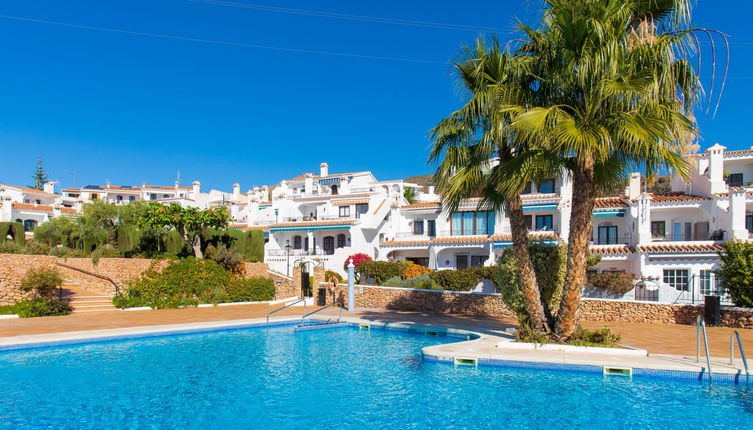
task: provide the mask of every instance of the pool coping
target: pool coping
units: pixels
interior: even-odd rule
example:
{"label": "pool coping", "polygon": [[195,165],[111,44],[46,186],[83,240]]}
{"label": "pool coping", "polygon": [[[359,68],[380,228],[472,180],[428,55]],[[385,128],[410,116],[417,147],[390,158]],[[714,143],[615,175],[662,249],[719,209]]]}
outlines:
{"label": "pool coping", "polygon": [[[535,369],[607,374],[609,369],[629,369],[630,377],[647,377],[720,382],[735,384],[748,383],[751,378],[743,373],[741,359],[732,366],[716,357],[711,360],[713,373],[710,379],[704,362],[696,363],[695,358],[672,355],[648,354],[644,357],[633,354],[602,354],[568,349],[556,350],[536,348],[499,348],[497,344],[511,342],[511,335],[501,332],[490,333],[470,328],[459,328],[443,324],[431,324],[400,321],[389,322],[346,316],[342,320],[361,329],[370,330],[374,329],[391,330],[461,339],[461,341],[441,344],[422,348],[424,360],[446,364]],[[4,337],[0,339],[0,352],[126,340],[245,329],[250,328],[290,326],[301,322],[300,317],[279,317],[268,320],[264,318],[169,324]]]}

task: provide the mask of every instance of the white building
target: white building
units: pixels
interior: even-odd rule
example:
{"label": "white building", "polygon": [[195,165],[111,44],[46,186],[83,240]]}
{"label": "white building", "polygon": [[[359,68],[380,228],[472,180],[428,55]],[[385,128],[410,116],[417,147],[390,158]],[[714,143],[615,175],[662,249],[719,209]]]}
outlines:
{"label": "white building", "polygon": [[36,226],[49,220],[54,217],[65,215],[73,215],[77,211],[73,208],[64,206],[62,196],[54,193],[54,182],[46,182],[42,190],[32,188],[0,184],[0,222],[18,222],[24,225],[24,230],[29,237]]}

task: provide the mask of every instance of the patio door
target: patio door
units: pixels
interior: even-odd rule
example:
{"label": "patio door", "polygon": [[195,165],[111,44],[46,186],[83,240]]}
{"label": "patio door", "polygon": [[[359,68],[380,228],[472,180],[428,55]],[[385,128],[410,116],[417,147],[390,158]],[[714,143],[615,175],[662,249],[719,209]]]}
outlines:
{"label": "patio door", "polygon": [[618,240],[617,236],[618,234],[618,226],[598,226],[598,238],[597,243],[601,245],[606,244],[617,244]]}
{"label": "patio door", "polygon": [[330,255],[334,253],[335,245],[335,241],[333,236],[327,236],[323,238],[323,244],[324,254],[326,255]]}

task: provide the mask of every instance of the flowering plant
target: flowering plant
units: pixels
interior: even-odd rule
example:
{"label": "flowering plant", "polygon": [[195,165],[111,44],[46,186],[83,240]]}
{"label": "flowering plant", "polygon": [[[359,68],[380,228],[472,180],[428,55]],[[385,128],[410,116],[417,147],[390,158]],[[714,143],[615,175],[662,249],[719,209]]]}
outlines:
{"label": "flowering plant", "polygon": [[362,263],[368,261],[372,261],[372,259],[369,255],[362,253],[358,253],[348,257],[345,261],[344,266],[344,270],[347,272],[349,262],[352,260],[354,265],[356,268]]}

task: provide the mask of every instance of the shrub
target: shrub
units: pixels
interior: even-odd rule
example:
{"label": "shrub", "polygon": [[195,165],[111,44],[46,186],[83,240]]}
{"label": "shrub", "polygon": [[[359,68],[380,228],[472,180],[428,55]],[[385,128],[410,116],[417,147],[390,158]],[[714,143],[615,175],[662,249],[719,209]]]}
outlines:
{"label": "shrub", "polygon": [[62,285],[63,279],[60,274],[56,269],[48,267],[39,267],[29,269],[22,280],[19,288],[23,291],[32,291],[35,298],[49,298],[53,296],[55,289]]}
{"label": "shrub", "polygon": [[232,281],[227,291],[230,301],[235,302],[260,301],[274,300],[275,290],[274,280],[262,277],[249,277],[247,278],[237,278]]}
{"label": "shrub", "polygon": [[13,312],[21,318],[68,315],[72,310],[68,302],[52,297],[38,297],[33,299],[20,301],[13,305]]}
{"label": "shrub", "polygon": [[[542,299],[550,311],[558,309],[562,294],[566,271],[567,247],[561,244],[551,246],[537,242],[531,242],[528,247],[537,278]],[[521,325],[527,324],[528,318],[525,300],[519,275],[519,270],[513,248],[506,248],[498,260],[496,282],[506,306],[518,315]]]}
{"label": "shrub", "polygon": [[399,288],[404,287],[404,280],[399,276],[394,276],[384,281],[381,285],[387,287],[397,287]]}
{"label": "shrub", "polygon": [[354,265],[357,270],[361,263],[373,261],[369,255],[362,253],[358,253],[350,256],[346,259],[343,266],[346,273],[347,273],[348,265],[349,261],[352,260]]}
{"label": "shrub", "polygon": [[412,263],[406,262],[367,261],[365,261],[358,265],[357,270],[361,278],[365,277],[369,278],[378,285],[382,285],[387,279],[394,277],[400,277],[404,270]]}
{"label": "shrub", "polygon": [[634,288],[633,278],[632,275],[622,272],[603,272],[599,273],[588,273],[588,283],[592,288],[603,289],[613,293],[621,295],[626,293]]}
{"label": "shrub", "polygon": [[9,241],[14,241],[17,245],[23,246],[25,242],[25,235],[24,231],[23,224],[16,222],[0,222],[0,242]]}
{"label": "shrub", "polygon": [[0,241],[0,254],[23,254],[25,251],[25,247],[13,241]]}
{"label": "shrub", "polygon": [[107,244],[97,248],[91,252],[91,261],[96,266],[101,258],[115,258],[123,256],[121,252],[116,248],[109,244]]}
{"label": "shrub", "polygon": [[460,291],[468,291],[475,287],[480,281],[479,272],[473,268],[467,268],[469,269],[457,270],[442,270],[434,272],[429,275],[432,280],[443,290]]}
{"label": "shrub", "polygon": [[618,345],[621,340],[621,336],[619,334],[613,333],[610,329],[606,328],[590,330],[578,327],[569,339],[567,343],[580,346],[602,346],[613,347]]}
{"label": "shrub", "polygon": [[728,241],[723,245],[723,249],[719,252],[722,263],[719,270],[715,272],[720,282],[721,289],[726,289],[732,300],[736,306],[749,308],[753,306],[753,243],[738,241]]}
{"label": "shrub", "polygon": [[345,281],[343,277],[338,273],[330,270],[326,270],[325,273],[325,282],[330,282],[330,281],[333,277],[337,279],[338,283],[340,282],[344,282]]}
{"label": "shrub", "polygon": [[401,274],[404,279],[412,278],[413,277],[428,274],[433,271],[427,267],[416,264],[411,264]]}
{"label": "shrub", "polygon": [[403,281],[405,288],[426,289],[433,289],[438,290],[442,289],[439,285],[434,282],[429,274],[424,274],[422,275],[414,276]]}
{"label": "shrub", "polygon": [[214,261],[219,264],[224,268],[234,273],[241,273],[243,270],[243,255],[237,251],[222,244],[218,244],[220,245],[207,247],[205,254],[206,258]]}
{"label": "shrub", "polygon": [[26,242],[24,253],[31,255],[47,255],[51,252],[51,247],[44,243],[31,240]]}
{"label": "shrub", "polygon": [[61,258],[86,257],[88,256],[82,251],[62,246],[57,246],[50,249],[49,255],[55,256]]}

